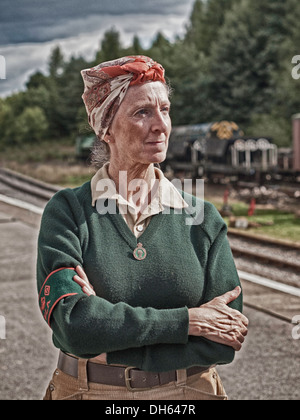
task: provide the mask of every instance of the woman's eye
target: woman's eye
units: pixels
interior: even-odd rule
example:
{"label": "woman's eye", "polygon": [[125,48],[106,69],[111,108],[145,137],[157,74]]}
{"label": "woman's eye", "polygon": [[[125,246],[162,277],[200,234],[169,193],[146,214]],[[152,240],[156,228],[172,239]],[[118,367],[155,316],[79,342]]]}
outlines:
{"label": "woman's eye", "polygon": [[142,109],[140,110],[135,114],[140,115],[142,116],[147,115],[148,111],[147,109]]}

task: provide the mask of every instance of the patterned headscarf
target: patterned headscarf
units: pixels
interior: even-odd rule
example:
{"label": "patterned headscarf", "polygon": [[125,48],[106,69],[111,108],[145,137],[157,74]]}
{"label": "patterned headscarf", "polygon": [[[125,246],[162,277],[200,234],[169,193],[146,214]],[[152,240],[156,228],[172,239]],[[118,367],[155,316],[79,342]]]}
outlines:
{"label": "patterned headscarf", "polygon": [[92,68],[81,71],[85,87],[82,97],[88,115],[89,123],[99,138],[103,139],[129,87],[129,86],[141,84],[150,81],[160,81],[165,83],[164,74],[164,68],[150,58],[145,56],[130,56],[102,63]]}

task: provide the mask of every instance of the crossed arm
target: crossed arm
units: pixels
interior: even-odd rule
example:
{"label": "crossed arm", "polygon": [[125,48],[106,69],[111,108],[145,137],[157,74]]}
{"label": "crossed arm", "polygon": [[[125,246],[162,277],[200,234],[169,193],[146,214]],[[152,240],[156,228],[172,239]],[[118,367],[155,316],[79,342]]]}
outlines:
{"label": "crossed arm", "polygon": [[[232,347],[236,351],[240,350],[247,334],[248,320],[243,314],[236,310],[229,307],[228,304],[236,299],[241,294],[241,289],[239,286],[234,289],[198,307],[189,309],[189,335],[203,337],[212,341]],[[73,279],[82,289],[86,296],[95,295],[94,290],[81,266],[76,266],[76,274]]]}

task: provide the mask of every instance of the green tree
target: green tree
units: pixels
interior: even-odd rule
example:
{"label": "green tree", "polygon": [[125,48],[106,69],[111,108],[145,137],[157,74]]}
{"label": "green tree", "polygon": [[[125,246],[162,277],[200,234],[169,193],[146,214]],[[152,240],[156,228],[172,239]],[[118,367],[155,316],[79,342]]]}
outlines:
{"label": "green tree", "polygon": [[276,108],[270,113],[266,114],[253,114],[249,123],[246,128],[247,135],[255,137],[263,136],[271,138],[275,144],[276,144],[280,147],[288,147],[291,145],[292,131],[292,127],[291,123],[290,118],[286,118],[281,115]]}
{"label": "green tree", "polygon": [[14,124],[15,117],[12,108],[6,99],[4,99],[0,98],[0,147],[2,147],[8,145],[11,141],[11,131]]}
{"label": "green tree", "polygon": [[115,28],[111,28],[111,29],[105,32],[103,38],[101,42],[101,47],[96,56],[96,64],[100,64],[98,63],[108,61],[118,58],[122,55],[122,47],[120,39],[120,34]]}
{"label": "green tree", "polygon": [[203,22],[205,18],[205,8],[204,4],[202,0],[196,0],[194,4],[189,23],[187,26],[187,31],[185,36],[185,40],[189,43],[193,43],[199,50],[203,50],[203,44],[202,40],[203,32]]}
{"label": "green tree", "polygon": [[211,86],[211,95],[214,99],[214,112],[215,119],[233,119],[240,123],[245,124],[250,121],[252,114],[270,113],[274,104],[276,92],[272,76],[278,69],[278,56],[281,42],[284,38],[284,29],[285,7],[284,2],[277,0],[242,0],[240,4],[235,4],[230,12],[226,14],[224,24],[220,30],[218,38],[214,43],[210,59],[211,63],[210,70],[214,76],[214,80]]}
{"label": "green tree", "polygon": [[293,79],[292,71],[296,64],[292,62],[293,57],[299,55],[300,51],[299,47],[300,43],[300,3],[296,0],[286,0],[286,13],[285,26],[286,36],[280,47],[279,62],[279,70],[273,74],[274,83],[276,87],[277,96],[276,97],[276,106],[280,115],[290,120],[291,115],[300,112],[300,94],[299,96],[300,80]]}
{"label": "green tree", "polygon": [[133,51],[133,55],[143,55],[144,53],[144,51],[141,45],[141,43],[139,38],[136,34],[133,39],[132,49]]}
{"label": "green tree", "polygon": [[142,46],[139,38],[137,34],[133,37],[132,44],[127,48],[122,48],[120,52],[120,56],[142,55],[146,55],[144,54],[147,53]]}
{"label": "green tree", "polygon": [[178,41],[170,54],[162,60],[162,64],[164,65],[173,90],[172,99],[171,114],[173,125],[191,124],[205,122],[210,119],[208,101],[209,103],[208,91],[207,87],[209,83],[210,77],[208,73],[208,62],[207,57],[196,49],[195,45],[187,45],[182,41]]}
{"label": "green tree", "polygon": [[27,107],[23,112],[23,113],[16,118],[14,128],[14,143],[20,143],[24,142],[28,143],[32,143],[41,141],[45,136],[47,132],[48,126],[47,120],[43,110],[38,107]]}
{"label": "green tree", "polygon": [[80,57],[79,58],[71,57],[70,61],[65,66],[64,72],[61,77],[60,98],[59,111],[61,118],[61,123],[63,124],[66,135],[76,135],[78,131],[77,128],[77,118],[79,110],[82,109],[86,113],[82,97],[84,86],[80,71],[84,68],[86,68],[86,63],[84,59]]}
{"label": "green tree", "polygon": [[64,87],[63,80],[63,76],[66,64],[63,55],[59,46],[56,46],[52,51],[50,56],[48,69],[49,69],[48,87],[49,89],[48,108],[46,112],[47,118],[49,122],[49,133],[50,137],[54,138],[66,136],[68,133],[62,111],[61,106],[62,94],[62,90]]}
{"label": "green tree", "polygon": [[170,75],[172,70],[172,65],[169,64],[172,60],[173,51],[174,47],[170,42],[163,34],[162,32],[158,32],[155,37],[151,46],[145,53],[156,61],[161,63],[165,67],[167,75],[171,76]]}
{"label": "green tree", "polygon": [[58,78],[62,73],[64,69],[64,63],[65,63],[63,54],[59,46],[55,46],[57,47],[54,47],[50,55],[48,68],[49,68],[50,77],[54,79]]}
{"label": "green tree", "polygon": [[219,31],[223,24],[225,19],[225,15],[232,7],[234,3],[240,2],[240,0],[196,0],[194,4],[189,23],[187,27],[186,39],[187,43],[194,43],[195,47],[207,55],[210,55],[212,43],[218,38]]}
{"label": "green tree", "polygon": [[37,71],[37,72],[30,76],[30,77],[26,84],[27,89],[36,89],[40,87],[41,86],[47,86],[48,77],[39,71]]}

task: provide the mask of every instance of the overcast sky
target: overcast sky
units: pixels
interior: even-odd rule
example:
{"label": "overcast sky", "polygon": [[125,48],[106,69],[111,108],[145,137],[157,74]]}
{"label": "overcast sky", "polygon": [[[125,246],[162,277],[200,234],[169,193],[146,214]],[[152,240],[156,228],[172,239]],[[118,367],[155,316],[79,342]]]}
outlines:
{"label": "overcast sky", "polygon": [[0,80],[0,96],[4,96],[12,92],[22,89],[29,76],[37,70],[46,71],[49,55],[54,45],[60,45],[66,57],[82,55],[87,59],[92,59],[94,56],[104,32],[114,26],[121,34],[121,40],[124,46],[130,45],[134,35],[138,35],[144,47],[148,47],[158,31],[162,31],[166,37],[171,40],[177,35],[182,35],[191,12],[195,0],[31,0],[0,0],[0,55],[4,56],[6,61],[6,80]]}

